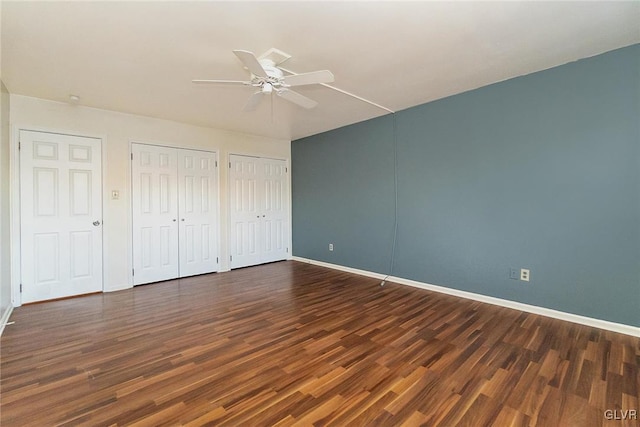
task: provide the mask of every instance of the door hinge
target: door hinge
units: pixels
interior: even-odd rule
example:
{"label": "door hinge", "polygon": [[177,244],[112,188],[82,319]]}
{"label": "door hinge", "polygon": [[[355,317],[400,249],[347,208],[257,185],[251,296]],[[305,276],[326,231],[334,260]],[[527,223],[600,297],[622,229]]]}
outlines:
{"label": "door hinge", "polygon": [[132,269],[132,276],[136,275],[135,274],[135,269]]}
{"label": "door hinge", "polygon": [[131,160],[133,160],[133,153],[131,153]]}
{"label": "door hinge", "polygon": [[21,141],[19,141],[18,146],[18,150],[21,150]]}
{"label": "door hinge", "polygon": [[230,261],[232,261],[232,256],[230,256]]}
{"label": "door hinge", "polygon": [[287,246],[286,251],[288,254],[288,248]]}
{"label": "door hinge", "polygon": [[22,283],[21,282],[19,286],[20,290],[20,293],[22,293],[23,287]]}
{"label": "door hinge", "polygon": [[286,166],[285,168],[285,173],[289,172],[288,171],[288,169]]}
{"label": "door hinge", "polygon": [[220,258],[216,257],[216,263],[219,263],[219,259]]}
{"label": "door hinge", "polygon": [[215,167],[218,167],[218,163],[219,162],[215,161]]}
{"label": "door hinge", "polygon": [[231,170],[231,162],[229,162],[229,167]]}

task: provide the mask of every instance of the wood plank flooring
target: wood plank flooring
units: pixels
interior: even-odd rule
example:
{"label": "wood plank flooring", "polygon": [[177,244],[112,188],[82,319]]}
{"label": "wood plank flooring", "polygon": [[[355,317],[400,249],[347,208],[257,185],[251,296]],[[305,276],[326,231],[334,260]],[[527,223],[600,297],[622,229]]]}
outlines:
{"label": "wood plank flooring", "polygon": [[[381,288],[376,280],[291,261],[138,287],[132,289],[16,308],[0,342],[0,423],[3,427],[71,425],[103,426],[124,425],[147,426],[173,425],[276,426],[294,425],[559,426],[638,426],[638,420],[618,419],[640,410],[640,339],[503,308],[389,283]],[[612,416],[618,420],[606,420],[605,409]]]}

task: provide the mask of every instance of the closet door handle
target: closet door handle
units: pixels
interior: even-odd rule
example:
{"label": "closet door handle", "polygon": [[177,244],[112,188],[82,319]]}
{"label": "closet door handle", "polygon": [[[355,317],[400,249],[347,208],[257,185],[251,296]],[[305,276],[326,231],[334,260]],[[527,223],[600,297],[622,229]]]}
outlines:
{"label": "closet door handle", "polygon": [[176,222],[176,219],[171,220],[174,222]]}

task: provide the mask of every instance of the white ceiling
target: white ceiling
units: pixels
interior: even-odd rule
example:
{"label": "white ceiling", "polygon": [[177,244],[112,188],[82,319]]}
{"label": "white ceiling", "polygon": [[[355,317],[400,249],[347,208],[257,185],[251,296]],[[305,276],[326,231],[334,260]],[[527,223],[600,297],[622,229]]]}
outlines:
{"label": "white ceiling", "polygon": [[231,50],[242,49],[261,54],[273,46],[293,55],[283,66],[297,73],[329,68],[336,75],[334,85],[396,111],[475,88],[640,42],[640,2],[205,2],[15,2],[2,0],[2,79],[11,93],[67,102],[70,94],[80,95],[82,105],[279,138],[296,139],[382,115],[388,112],[320,86],[299,88],[299,92],[320,102],[314,110],[304,110],[276,97],[272,112],[268,101],[253,113],[240,111],[253,89],[246,87],[229,87],[193,85],[191,79],[218,79],[247,80],[248,74]]}

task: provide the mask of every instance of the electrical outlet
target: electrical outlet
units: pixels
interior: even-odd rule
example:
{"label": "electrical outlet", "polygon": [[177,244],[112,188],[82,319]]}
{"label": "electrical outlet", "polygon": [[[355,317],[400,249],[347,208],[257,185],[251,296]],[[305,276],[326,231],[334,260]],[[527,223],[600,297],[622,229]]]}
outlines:
{"label": "electrical outlet", "polygon": [[111,194],[111,198],[114,200],[118,200],[119,198],[119,190],[112,190]]}
{"label": "electrical outlet", "polygon": [[333,243],[329,243],[329,251],[333,251],[334,250],[334,246]]}
{"label": "electrical outlet", "polygon": [[519,273],[518,269],[514,268],[511,268],[510,271],[510,279],[517,280],[519,279]]}
{"label": "electrical outlet", "polygon": [[530,280],[530,270],[528,269],[524,269],[524,268],[520,270],[520,280],[523,281],[529,282]]}

